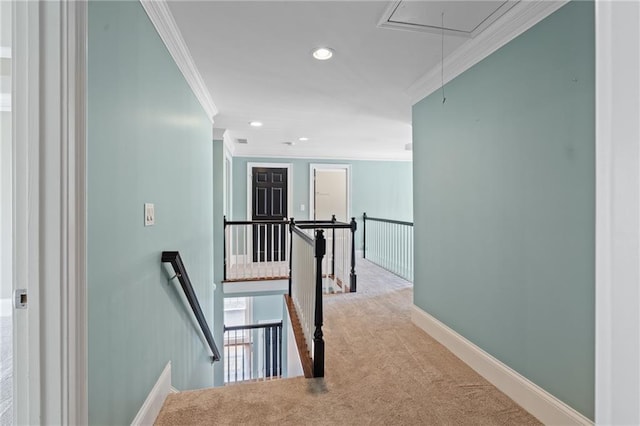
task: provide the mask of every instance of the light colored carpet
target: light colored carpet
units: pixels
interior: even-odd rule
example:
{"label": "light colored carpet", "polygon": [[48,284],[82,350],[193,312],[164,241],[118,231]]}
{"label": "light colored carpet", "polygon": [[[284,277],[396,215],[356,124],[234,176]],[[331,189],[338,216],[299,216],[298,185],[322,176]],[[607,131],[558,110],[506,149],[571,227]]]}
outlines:
{"label": "light colored carpet", "polygon": [[325,323],[326,359],[324,379],[296,378],[177,393],[169,396],[157,420],[157,425],[252,424],[332,425],[336,424],[435,425],[509,425],[540,424],[537,420],[499,391],[441,345],[410,322],[410,310],[412,299],[411,284],[380,269],[365,260],[358,259],[358,293],[325,296]]}

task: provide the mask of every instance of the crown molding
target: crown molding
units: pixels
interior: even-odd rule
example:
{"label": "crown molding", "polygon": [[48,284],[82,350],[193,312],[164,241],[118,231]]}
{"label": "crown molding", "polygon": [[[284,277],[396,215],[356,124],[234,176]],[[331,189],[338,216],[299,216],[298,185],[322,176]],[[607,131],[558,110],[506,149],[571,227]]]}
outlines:
{"label": "crown molding", "polygon": [[[474,38],[470,39],[444,59],[444,83],[446,84],[542,20],[556,11],[568,2],[568,0],[551,1],[545,0],[521,0],[491,25]],[[437,65],[410,86],[405,92],[410,97],[413,105],[415,104],[440,88],[442,83],[441,64]]]}
{"label": "crown molding", "polygon": [[178,67],[211,121],[213,122],[213,117],[219,112],[193,60],[189,50],[173,17],[166,0],[140,0],[141,4]]}

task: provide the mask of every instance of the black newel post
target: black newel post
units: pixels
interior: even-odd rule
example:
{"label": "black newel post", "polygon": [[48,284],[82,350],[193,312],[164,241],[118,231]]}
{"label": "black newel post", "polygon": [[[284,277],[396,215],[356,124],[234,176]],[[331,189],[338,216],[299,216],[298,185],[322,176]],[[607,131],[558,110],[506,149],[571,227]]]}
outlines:
{"label": "black newel post", "polygon": [[223,218],[223,281],[226,281],[227,277],[227,262],[226,243],[226,230],[227,226],[226,215],[224,215]]}
{"label": "black newel post", "polygon": [[350,224],[351,226],[351,238],[352,242],[351,253],[351,262],[350,285],[350,292],[356,292],[357,279],[356,275],[355,266],[356,262],[355,251],[355,232],[357,228],[357,224],[355,218],[353,216]]}
{"label": "black newel post", "polygon": [[[331,263],[331,274],[334,278],[335,280],[335,266],[336,240],[335,235],[336,231],[334,226],[332,229],[332,242]],[[337,220],[335,214],[333,214],[331,220],[332,224],[335,224]]]}
{"label": "black newel post", "polygon": [[294,218],[292,217],[290,218],[289,227],[290,246],[289,249],[289,270],[288,279],[289,277],[288,283],[289,297],[292,297],[292,270],[293,248],[293,227],[295,224]]}
{"label": "black newel post", "polygon": [[366,213],[367,212],[363,213],[363,258],[367,259],[366,258],[366,220],[367,216]]}
{"label": "black newel post", "polygon": [[313,373],[314,377],[324,377],[324,344],[322,328],[323,320],[323,305],[322,282],[322,260],[326,252],[326,242],[322,230],[317,230],[315,236],[316,277],[315,321],[314,322],[315,327],[314,336]]}

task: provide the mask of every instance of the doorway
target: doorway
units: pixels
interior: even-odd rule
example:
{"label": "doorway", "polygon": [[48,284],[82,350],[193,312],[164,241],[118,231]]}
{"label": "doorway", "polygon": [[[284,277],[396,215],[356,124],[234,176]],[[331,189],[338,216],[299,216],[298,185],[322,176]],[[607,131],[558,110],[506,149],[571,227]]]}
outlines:
{"label": "doorway", "polygon": [[341,164],[312,164],[310,180],[311,185],[310,192],[310,215],[312,220],[329,220],[334,214],[339,222],[348,222],[350,215],[350,166]]}
{"label": "doorway", "polygon": [[288,165],[253,165],[249,163],[250,175],[250,202],[247,206],[250,210],[250,217],[252,221],[272,221],[281,223],[270,224],[266,223],[252,225],[252,262],[280,262],[286,260],[286,252],[287,228],[283,223],[288,217],[290,198],[289,190],[290,172]]}

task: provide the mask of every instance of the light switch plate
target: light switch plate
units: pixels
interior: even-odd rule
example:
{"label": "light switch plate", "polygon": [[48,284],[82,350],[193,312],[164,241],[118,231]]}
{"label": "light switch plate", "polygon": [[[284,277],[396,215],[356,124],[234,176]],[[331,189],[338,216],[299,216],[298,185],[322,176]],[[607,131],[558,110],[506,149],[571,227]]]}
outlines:
{"label": "light switch plate", "polygon": [[152,203],[145,203],[144,206],[144,226],[151,226],[155,224],[155,217],[154,204]]}
{"label": "light switch plate", "polygon": [[305,206],[306,205],[302,204],[300,206],[300,211],[305,211]]}

